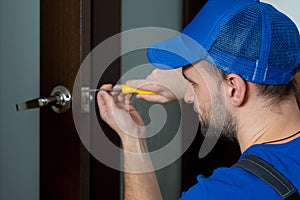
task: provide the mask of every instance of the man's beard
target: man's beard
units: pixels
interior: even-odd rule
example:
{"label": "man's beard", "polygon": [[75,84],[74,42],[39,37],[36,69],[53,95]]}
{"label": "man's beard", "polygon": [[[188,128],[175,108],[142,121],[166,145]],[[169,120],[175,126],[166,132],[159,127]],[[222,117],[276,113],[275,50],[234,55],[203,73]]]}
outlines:
{"label": "man's beard", "polygon": [[232,140],[236,140],[237,138],[237,128],[236,119],[224,108],[226,107],[220,107],[225,104],[224,103],[218,102],[219,103],[215,104],[214,111],[213,113],[211,109],[198,108],[201,110],[201,115],[200,113],[199,117],[201,128],[201,133],[206,136],[209,130],[210,137],[211,136],[215,136],[219,135],[223,138]]}

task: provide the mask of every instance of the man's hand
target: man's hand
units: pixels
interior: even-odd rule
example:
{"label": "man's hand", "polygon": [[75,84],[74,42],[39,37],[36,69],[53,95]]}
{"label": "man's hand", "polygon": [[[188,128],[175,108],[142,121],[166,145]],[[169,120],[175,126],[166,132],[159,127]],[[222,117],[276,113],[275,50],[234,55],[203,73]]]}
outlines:
{"label": "man's hand", "polygon": [[[145,130],[143,122],[140,116],[134,108],[131,102],[132,94],[124,94],[121,92],[112,92],[110,93],[102,90],[98,94],[97,98],[99,107],[100,114],[103,120],[119,134],[123,145],[124,165],[124,200],[138,200],[142,199],[147,200],[161,200],[162,198],[158,182],[152,164],[150,156],[148,152],[147,144],[145,139]],[[108,84],[101,87],[107,89],[112,88],[112,85]],[[118,88],[122,86],[114,86]]]}
{"label": "man's hand", "polygon": [[164,103],[182,99],[185,93],[187,85],[187,82],[182,75],[181,68],[174,70],[163,70],[157,69],[153,70],[151,74],[145,79],[141,80],[130,80],[125,83],[132,87],[139,88],[139,89],[152,91],[156,93],[155,95],[146,95],[138,94],[137,97],[143,99],[147,101],[152,102]]}
{"label": "man's hand", "polygon": [[[122,141],[131,137],[140,138],[145,138],[145,129],[144,124],[142,119],[131,103],[132,94],[124,94],[121,92],[112,92],[110,93],[102,90],[98,94],[97,98],[98,102],[100,115],[102,119],[118,133]],[[112,88],[112,85],[108,84],[101,87],[102,88],[108,89]],[[117,85],[116,88],[121,87],[120,85]]]}

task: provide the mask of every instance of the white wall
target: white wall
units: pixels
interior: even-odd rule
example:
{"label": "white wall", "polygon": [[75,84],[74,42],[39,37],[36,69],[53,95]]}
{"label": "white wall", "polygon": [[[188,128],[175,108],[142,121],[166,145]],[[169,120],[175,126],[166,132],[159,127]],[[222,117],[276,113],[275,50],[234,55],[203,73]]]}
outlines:
{"label": "white wall", "polygon": [[22,112],[17,112],[15,108],[15,104],[39,96],[39,0],[0,0],[0,200],[39,200],[39,114],[38,110]]}
{"label": "white wall", "polygon": [[262,1],[270,4],[277,8],[279,10],[284,13],[288,16],[294,21],[300,31],[300,1],[298,0],[264,0]]}

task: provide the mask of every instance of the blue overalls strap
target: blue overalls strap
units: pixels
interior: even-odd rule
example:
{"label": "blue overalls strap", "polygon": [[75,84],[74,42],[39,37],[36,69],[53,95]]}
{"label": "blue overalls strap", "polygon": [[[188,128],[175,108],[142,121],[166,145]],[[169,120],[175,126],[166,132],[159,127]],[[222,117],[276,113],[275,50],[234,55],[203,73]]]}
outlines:
{"label": "blue overalls strap", "polygon": [[234,165],[242,168],[258,177],[264,181],[272,187],[283,199],[288,200],[300,200],[300,196],[297,190],[291,182],[283,175],[271,165],[262,159],[256,156],[252,155],[246,155],[244,158]]}

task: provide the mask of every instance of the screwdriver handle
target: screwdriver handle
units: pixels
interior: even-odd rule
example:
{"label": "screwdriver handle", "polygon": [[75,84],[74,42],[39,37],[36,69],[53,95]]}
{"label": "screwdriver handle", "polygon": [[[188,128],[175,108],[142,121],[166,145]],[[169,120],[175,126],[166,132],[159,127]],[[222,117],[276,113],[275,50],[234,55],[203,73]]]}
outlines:
{"label": "screwdriver handle", "polygon": [[125,94],[134,93],[141,94],[145,94],[149,95],[156,94],[155,92],[144,90],[139,89],[131,87],[127,85],[123,85],[122,88],[122,92]]}

